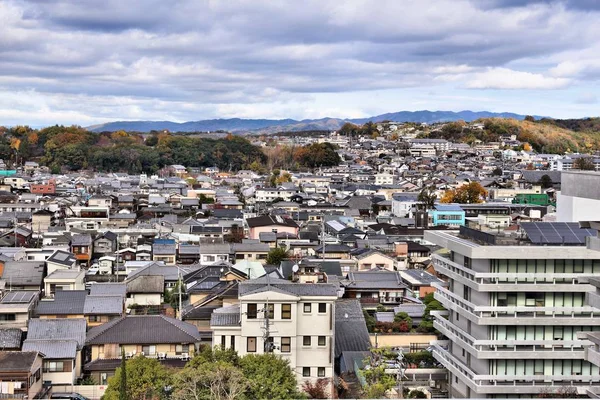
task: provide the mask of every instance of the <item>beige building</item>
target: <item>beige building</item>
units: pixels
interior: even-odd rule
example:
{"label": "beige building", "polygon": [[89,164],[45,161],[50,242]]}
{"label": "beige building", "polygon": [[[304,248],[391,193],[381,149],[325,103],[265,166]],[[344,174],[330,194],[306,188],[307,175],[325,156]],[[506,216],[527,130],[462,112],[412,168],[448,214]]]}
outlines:
{"label": "beige building", "polygon": [[321,378],[333,379],[335,302],[337,298],[337,289],[335,285],[325,283],[317,284],[301,284],[265,276],[260,278],[239,283],[239,298],[240,304],[218,309],[213,313],[211,320],[211,329],[213,333],[213,344],[235,349],[240,356],[272,352],[288,360],[297,377],[299,386],[306,381],[315,381]]}

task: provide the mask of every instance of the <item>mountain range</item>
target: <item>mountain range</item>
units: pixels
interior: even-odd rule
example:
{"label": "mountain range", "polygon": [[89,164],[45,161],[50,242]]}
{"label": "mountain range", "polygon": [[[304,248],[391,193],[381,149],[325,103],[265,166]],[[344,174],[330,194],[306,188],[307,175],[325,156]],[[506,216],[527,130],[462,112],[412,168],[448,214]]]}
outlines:
{"label": "mountain range", "polygon": [[224,131],[236,133],[272,133],[288,131],[338,130],[344,123],[349,122],[357,124],[363,124],[369,121],[376,122],[386,121],[428,123],[447,122],[461,120],[469,122],[481,118],[499,117],[504,118],[511,118],[522,120],[526,116],[513,113],[498,113],[486,111],[471,111],[467,110],[458,112],[448,111],[435,111],[424,110],[420,111],[402,111],[383,114],[367,118],[349,119],[331,118],[296,120],[292,119],[243,119],[239,118],[202,120],[179,123],[170,121],[115,121],[88,127],[90,131],[98,132],[123,130],[128,131],[145,132],[165,130],[173,132],[193,132]]}

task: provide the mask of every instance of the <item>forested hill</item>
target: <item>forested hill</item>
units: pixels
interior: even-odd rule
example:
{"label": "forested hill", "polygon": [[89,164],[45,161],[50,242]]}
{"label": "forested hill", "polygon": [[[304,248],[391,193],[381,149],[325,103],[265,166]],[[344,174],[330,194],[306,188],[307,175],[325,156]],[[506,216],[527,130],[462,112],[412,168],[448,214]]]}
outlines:
{"label": "forested hill", "polygon": [[441,127],[433,129],[422,135],[422,137],[437,138],[442,138],[456,142],[473,143],[478,140],[486,143],[499,141],[502,136],[515,135],[518,141],[530,144],[533,150],[542,153],[562,154],[568,152],[578,152],[587,153],[600,149],[600,119],[596,118],[575,120],[556,120],[548,119],[534,120],[529,117],[524,120],[497,118],[487,118],[474,121],[474,123],[483,123],[484,129],[478,129],[472,124],[467,124],[464,120],[445,124]]}
{"label": "forested hill", "polygon": [[0,128],[0,157],[11,166],[14,162],[17,155],[19,165],[28,160],[35,160],[48,167],[56,173],[66,170],[76,170],[87,169],[99,171],[126,172],[132,173],[153,172],[167,165],[180,164],[190,167],[201,167],[216,166],[224,170],[235,170],[247,168],[253,163],[264,163],[266,158],[261,149],[242,137],[230,135],[222,139],[213,139],[181,136],[166,134],[151,135],[145,140],[141,135],[122,131],[98,134],[76,126],[54,126],[38,130],[23,126],[12,128]]}

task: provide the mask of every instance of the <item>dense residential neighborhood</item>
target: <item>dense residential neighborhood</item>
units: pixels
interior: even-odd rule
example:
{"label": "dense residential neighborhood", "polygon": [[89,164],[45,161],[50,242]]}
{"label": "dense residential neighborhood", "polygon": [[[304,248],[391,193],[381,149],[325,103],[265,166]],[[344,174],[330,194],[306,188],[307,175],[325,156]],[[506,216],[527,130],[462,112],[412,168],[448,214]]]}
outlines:
{"label": "dense residential neighborhood", "polygon": [[153,175],[80,171],[55,174],[34,163],[1,171],[0,238],[0,392],[4,398],[43,398],[56,393],[78,393],[90,399],[117,394],[121,371],[129,366],[151,362],[178,378],[163,386],[179,397],[182,381],[204,361],[226,356],[211,351],[229,352],[240,359],[227,367],[244,369],[244,360],[267,355],[283,361],[294,384],[286,396],[339,397],[488,397],[514,395],[600,396],[596,332],[599,325],[600,247],[597,243],[600,173],[568,163],[585,155],[554,156],[510,149],[522,143],[461,145],[440,139],[416,139],[415,127],[397,123],[377,124],[375,136],[342,136],[337,132],[307,136],[273,136],[268,144],[251,138],[259,148],[332,142],[340,162],[310,169],[227,171],[172,165]]}

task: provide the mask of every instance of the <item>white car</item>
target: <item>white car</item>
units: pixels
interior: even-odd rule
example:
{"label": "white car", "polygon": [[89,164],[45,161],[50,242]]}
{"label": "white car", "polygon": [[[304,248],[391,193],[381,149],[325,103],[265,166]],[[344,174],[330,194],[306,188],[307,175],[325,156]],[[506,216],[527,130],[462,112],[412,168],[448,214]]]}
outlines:
{"label": "white car", "polygon": [[99,268],[98,264],[93,264],[88,270],[86,273],[86,275],[95,275],[99,273]]}

